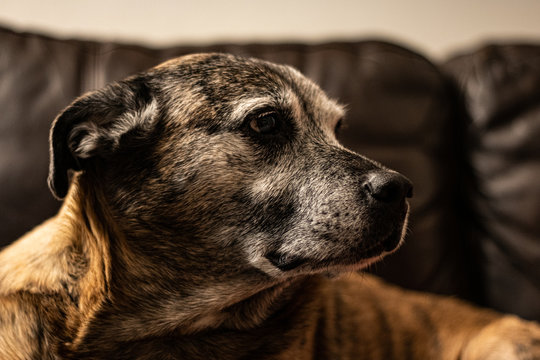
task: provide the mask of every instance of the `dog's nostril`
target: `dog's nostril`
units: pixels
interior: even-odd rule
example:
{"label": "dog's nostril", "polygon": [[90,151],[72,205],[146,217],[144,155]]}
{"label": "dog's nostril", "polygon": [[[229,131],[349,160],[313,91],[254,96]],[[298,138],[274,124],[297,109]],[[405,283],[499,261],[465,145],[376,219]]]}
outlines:
{"label": "dog's nostril", "polygon": [[395,202],[403,200],[405,197],[410,198],[413,196],[413,186],[409,179],[400,174],[391,172],[378,172],[370,175],[363,186],[365,191],[374,199],[385,202]]}

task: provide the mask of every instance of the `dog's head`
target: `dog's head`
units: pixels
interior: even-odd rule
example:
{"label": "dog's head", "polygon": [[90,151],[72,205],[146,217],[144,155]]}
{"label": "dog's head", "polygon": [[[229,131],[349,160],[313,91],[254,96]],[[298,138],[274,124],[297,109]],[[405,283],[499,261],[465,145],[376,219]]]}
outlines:
{"label": "dog's head", "polygon": [[51,163],[49,181],[53,194],[61,198],[67,195],[69,170],[82,171],[80,177],[92,186],[92,191],[102,194],[102,204],[133,253],[148,260],[158,268],[165,269],[163,276],[179,279],[186,273],[193,277],[220,282],[257,274],[258,279],[285,279],[301,274],[359,268],[395,250],[403,237],[412,185],[405,177],[341,146],[336,138],[336,130],[344,115],[343,108],[325,95],[321,89],[294,69],[262,61],[219,54],[191,55],[170,61],[148,71],[79,98],[56,119],[51,134]]}

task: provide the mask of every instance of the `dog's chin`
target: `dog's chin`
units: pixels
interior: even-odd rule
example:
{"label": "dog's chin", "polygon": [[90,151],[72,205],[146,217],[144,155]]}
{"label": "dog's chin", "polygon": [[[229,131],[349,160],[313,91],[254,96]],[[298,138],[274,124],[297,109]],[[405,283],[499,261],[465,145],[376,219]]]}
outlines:
{"label": "dog's chin", "polygon": [[[269,252],[265,257],[274,267],[285,273],[295,274],[312,273],[318,272],[335,274],[342,272],[357,271],[365,268],[397,250],[403,242],[406,224],[399,226],[388,235],[380,239],[368,241],[368,240],[361,241],[359,246],[347,249],[339,254],[334,254],[324,257],[298,256],[276,251]],[[364,245],[366,243],[372,244],[368,246]]]}

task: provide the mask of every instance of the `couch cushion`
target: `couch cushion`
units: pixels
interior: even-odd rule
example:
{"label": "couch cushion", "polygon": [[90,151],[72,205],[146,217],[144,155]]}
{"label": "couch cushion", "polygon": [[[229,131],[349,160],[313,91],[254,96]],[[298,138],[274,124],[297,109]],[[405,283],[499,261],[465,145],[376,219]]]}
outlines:
{"label": "couch cushion", "polygon": [[470,241],[477,244],[482,266],[483,303],[487,305],[506,312],[513,312],[527,318],[540,320],[540,234],[540,150],[540,47],[528,45],[488,46],[468,54],[458,56],[446,63],[446,69],[454,78],[464,96],[464,105],[470,118],[468,130],[468,159],[474,171],[469,173],[470,215]]}

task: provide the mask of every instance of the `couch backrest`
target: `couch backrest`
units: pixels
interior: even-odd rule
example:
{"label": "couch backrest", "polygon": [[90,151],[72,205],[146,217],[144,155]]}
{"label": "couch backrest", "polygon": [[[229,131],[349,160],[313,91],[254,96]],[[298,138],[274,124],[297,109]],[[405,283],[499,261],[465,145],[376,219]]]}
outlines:
{"label": "couch backrest", "polygon": [[371,270],[391,281],[410,288],[457,295],[540,320],[540,187],[531,178],[540,178],[539,156],[540,121],[540,76],[538,47],[493,48],[456,58],[445,65],[444,71],[417,53],[394,44],[378,41],[347,42],[312,45],[290,44],[261,44],[200,46],[185,46],[157,49],[121,44],[55,39],[32,34],[23,34],[0,28],[0,229],[0,247],[6,245],[57,211],[60,203],[53,199],[46,186],[48,166],[48,129],[55,115],[78,95],[152,66],[172,57],[195,52],[217,51],[257,57],[294,66],[321,85],[332,96],[348,106],[348,117],[341,139],[345,145],[407,175],[415,185],[409,235],[402,249]]}
{"label": "couch backrest", "polygon": [[486,46],[474,52],[456,56],[444,65],[446,71],[451,74],[461,92],[468,123],[466,137],[467,158],[471,171],[466,176],[470,212],[465,224],[470,243],[476,247],[477,256],[481,278],[478,286],[483,297],[479,300],[484,304],[499,310],[516,313],[527,318],[540,320],[540,46],[521,44]]}

